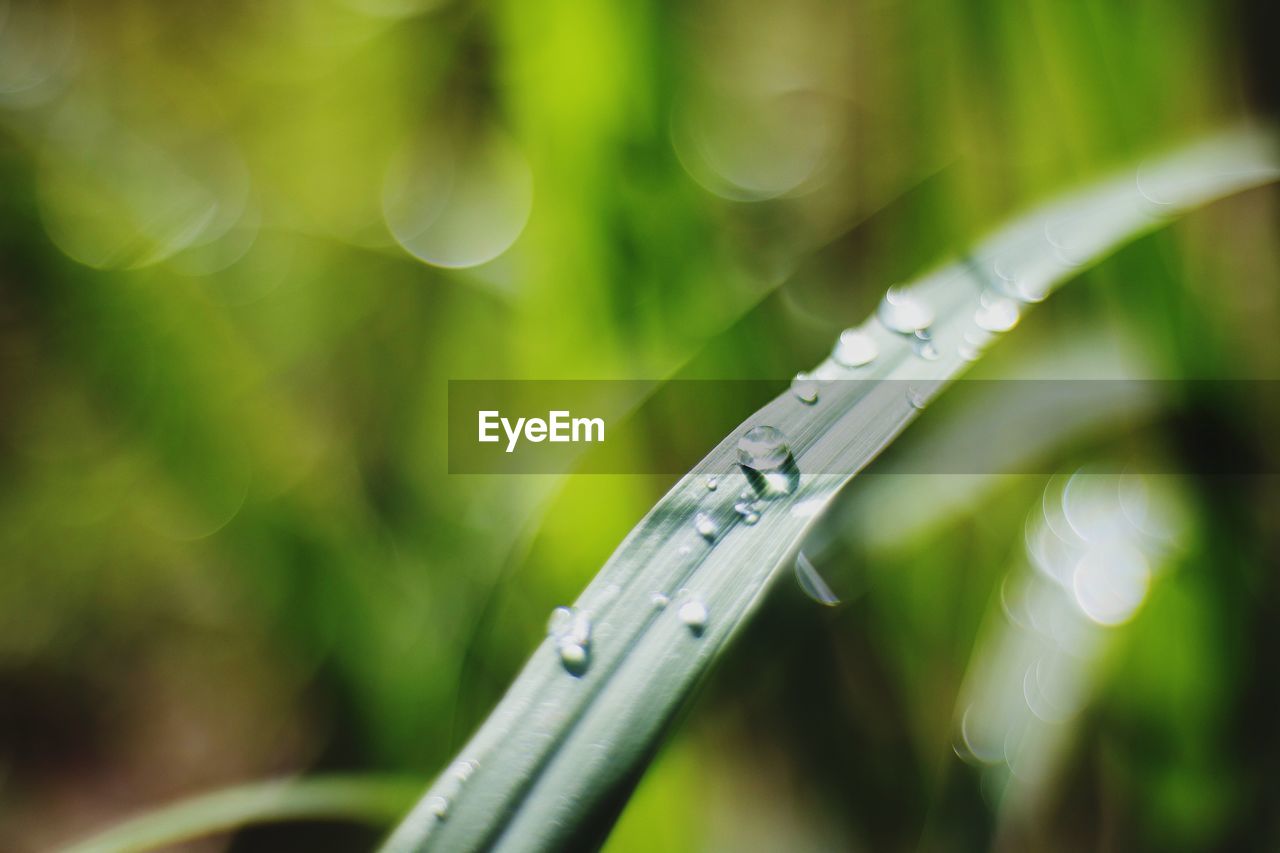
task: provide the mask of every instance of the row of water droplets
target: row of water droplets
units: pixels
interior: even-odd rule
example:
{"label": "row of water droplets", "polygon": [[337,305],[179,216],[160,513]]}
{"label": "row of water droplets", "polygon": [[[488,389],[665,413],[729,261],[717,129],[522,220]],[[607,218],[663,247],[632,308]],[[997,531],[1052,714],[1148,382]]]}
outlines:
{"label": "row of water droplets", "polygon": [[[848,328],[840,334],[828,360],[812,372],[801,372],[792,379],[791,394],[802,403],[812,406],[818,402],[824,384],[833,380],[873,376],[871,369],[881,354],[880,341],[886,336],[873,328],[875,323],[893,338],[903,340],[909,344],[914,355],[923,362],[937,362],[942,356],[934,331],[936,312],[925,296],[902,287],[890,287],[883,297],[872,320],[860,326]],[[1021,318],[1022,310],[1018,300],[1002,289],[983,288],[957,347],[957,353],[964,361],[975,361],[999,336],[1015,327]],[[923,409],[928,401],[928,393],[922,388],[907,386],[907,400],[913,408]]]}
{"label": "row of water droplets", "polygon": [[424,806],[436,820],[442,821],[448,818],[453,803],[462,790],[463,786],[479,767],[478,761],[466,759],[459,759],[453,763],[433,786],[433,791],[424,801]]}
{"label": "row of water droplets", "polygon": [[[713,547],[723,533],[727,521],[755,526],[773,499],[792,493],[799,483],[799,470],[786,435],[774,425],[760,424],[751,427],[739,437],[736,450],[737,464],[747,484],[731,501],[732,513],[717,513],[714,507],[695,507],[690,522],[694,535],[676,548],[677,557],[688,558],[699,548]],[[915,356],[925,361],[937,361],[940,355],[931,330],[935,320],[935,311],[925,299],[903,288],[893,287],[885,294],[874,318],[885,330],[908,341]],[[865,327],[847,329],[839,336],[829,360],[837,370],[820,367],[814,374],[800,373],[790,382],[791,395],[804,406],[818,406],[823,383],[873,364],[881,353],[875,333]],[[578,677],[587,671],[591,658],[592,624],[588,612],[578,608],[558,607],[548,622],[548,632],[565,670]],[[970,346],[975,356],[1000,333],[1015,327],[1021,312],[1012,298],[984,290],[973,315],[973,329],[966,333],[961,353],[964,357]],[[706,629],[710,616],[706,603],[694,592],[684,587],[676,593],[678,619],[697,636]],[[802,566],[797,574],[806,593],[825,605],[837,601],[811,566]],[[701,481],[697,503],[720,490],[722,476],[709,475]],[[906,397],[914,408],[924,409],[927,394],[909,385]],[[671,603],[671,594],[658,590],[649,596],[654,607],[664,609]]]}
{"label": "row of water droplets", "polygon": [[[790,493],[798,483],[798,474],[792,453],[781,431],[772,426],[762,425],[749,429],[738,441],[737,458],[747,486],[732,500],[732,517],[748,526],[756,524],[770,499]],[[587,671],[591,661],[592,622],[588,612],[580,608],[559,607],[554,610],[548,622],[548,635],[556,649],[563,667],[572,675],[581,676]],[[691,520],[692,535],[675,549],[679,558],[687,558],[695,554],[695,550],[713,546],[723,533],[723,524],[712,510],[696,509]],[[699,594],[687,587],[675,592],[677,618],[694,636],[701,636],[709,624],[710,614],[707,604]],[[707,476],[698,484],[699,500],[719,492],[721,477]],[[673,596],[660,589],[650,594],[650,602],[655,609],[663,610],[671,604]]]}

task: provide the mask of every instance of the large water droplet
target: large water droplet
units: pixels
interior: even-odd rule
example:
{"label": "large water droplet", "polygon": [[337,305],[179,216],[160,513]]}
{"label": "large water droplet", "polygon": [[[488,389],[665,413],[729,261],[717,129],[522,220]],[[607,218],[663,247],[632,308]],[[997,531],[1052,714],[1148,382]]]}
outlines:
{"label": "large water droplet", "polygon": [[755,494],[773,496],[792,493],[799,481],[799,474],[784,436],[776,427],[761,425],[750,429],[739,440],[737,453],[742,468]]}
{"label": "large water droplet", "polygon": [[680,621],[696,634],[700,634],[705,629],[710,615],[705,605],[699,598],[691,597],[684,601],[679,608],[677,614]]}
{"label": "large water droplet", "polygon": [[934,322],[934,310],[922,299],[898,287],[893,287],[888,290],[881,302],[877,314],[881,322],[892,331],[904,334],[910,334],[928,327]]}
{"label": "large water droplet", "polygon": [[1020,312],[1017,304],[1012,299],[984,291],[980,298],[981,302],[974,315],[974,322],[985,331],[998,334],[1009,331],[1019,322]]}
{"label": "large water droplet", "polygon": [[741,464],[753,469],[762,471],[776,469],[782,466],[790,456],[790,450],[782,432],[773,426],[761,425],[749,429],[738,441],[738,458]]}
{"label": "large water droplet", "polygon": [[818,382],[807,374],[799,373],[793,378],[790,388],[794,396],[802,402],[808,404],[813,404],[817,402],[819,394]]}
{"label": "large water droplet", "polygon": [[833,360],[846,367],[854,368],[868,364],[878,356],[878,346],[874,338],[868,333],[858,329],[852,328],[842,332],[832,353]]}
{"label": "large water droplet", "polygon": [[694,524],[695,529],[699,535],[708,540],[713,540],[719,534],[718,526],[713,518],[705,512],[700,512],[695,515]]}

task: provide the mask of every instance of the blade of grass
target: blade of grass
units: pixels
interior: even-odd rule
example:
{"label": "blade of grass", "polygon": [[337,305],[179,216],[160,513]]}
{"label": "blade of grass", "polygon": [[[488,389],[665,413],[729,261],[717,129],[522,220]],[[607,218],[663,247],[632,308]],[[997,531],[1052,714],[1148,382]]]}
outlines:
{"label": "blade of grass", "polygon": [[304,820],[348,821],[381,827],[391,824],[410,806],[421,789],[421,781],[416,779],[358,776],[333,776],[258,782],[195,796],[160,808],[123,822],[66,849],[65,853],[132,853],[164,847],[204,836],[233,830],[256,823]]}
{"label": "blade of grass", "polygon": [[[860,328],[875,341],[880,355],[866,366],[850,370],[828,358],[814,373],[829,379],[904,380],[918,384],[906,395],[900,382],[836,382],[823,387],[817,406],[785,393],[746,420],[670,491],[624,540],[575,604],[591,624],[588,658],[567,668],[553,639],[542,643],[487,721],[388,840],[383,850],[546,850],[589,847],[602,840],[672,719],[790,561],[808,529],[840,489],[918,415],[930,397],[977,356],[989,335],[975,321],[984,299],[1010,307],[998,294],[1016,295],[1018,313],[1127,240],[1159,226],[1175,213],[1278,177],[1270,137],[1253,130],[1224,134],[1040,207],[982,242],[970,256],[926,275],[904,291],[933,307],[935,359],[920,358],[910,336],[894,333],[872,318]],[[757,523],[747,525],[732,507],[747,478],[736,468],[736,442],[745,430],[763,423],[784,431],[801,474],[791,493],[769,501]],[[719,528],[711,545],[694,529],[693,518],[701,511]],[[703,484],[710,473],[722,484],[712,492]]]}

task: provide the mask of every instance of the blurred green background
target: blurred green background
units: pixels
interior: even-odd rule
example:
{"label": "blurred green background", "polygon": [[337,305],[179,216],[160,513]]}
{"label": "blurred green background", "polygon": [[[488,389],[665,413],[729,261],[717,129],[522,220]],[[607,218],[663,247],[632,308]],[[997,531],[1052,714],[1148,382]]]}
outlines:
{"label": "blurred green background", "polygon": [[[1276,77],[1266,41],[1278,31],[1263,4],[1060,2],[466,2],[462,0],[291,0],[206,4],[135,0],[5,1],[0,8],[0,849],[40,850],[180,795],[279,774],[339,770],[434,775],[479,722],[541,636],[550,608],[570,601],[673,477],[451,477],[445,469],[446,381],[451,378],[780,378],[819,361],[840,329],[865,317],[887,285],[923,271],[1047,194],[1267,109]],[[1278,485],[1276,477],[1187,478],[1188,547],[1096,664],[1097,688],[1029,821],[1006,822],[997,796],[951,751],[959,689],[1045,479],[986,477],[971,499],[933,502],[942,487],[916,477],[896,485],[922,516],[869,542],[856,534],[892,478],[867,478],[831,520],[823,565],[858,589],[842,607],[823,610],[787,586],[769,603],[658,759],[609,842],[609,850],[1277,849],[1280,845]],[[1126,249],[1056,295],[993,352],[975,373],[1265,379],[1280,377],[1277,194],[1268,188],[1220,203]],[[289,826],[251,830],[197,849],[363,849],[376,837],[365,831]],[[1275,444],[1226,397],[1192,409],[1275,472]],[[1045,435],[1042,452],[1067,471],[1108,446]],[[1170,455],[1203,453],[1182,420],[1166,426]],[[907,444],[946,440],[942,406],[907,437]]]}

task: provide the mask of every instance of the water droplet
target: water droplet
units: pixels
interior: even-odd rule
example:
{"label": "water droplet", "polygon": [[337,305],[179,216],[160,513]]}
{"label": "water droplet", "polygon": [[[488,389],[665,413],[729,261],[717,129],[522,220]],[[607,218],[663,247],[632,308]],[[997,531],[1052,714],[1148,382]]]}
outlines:
{"label": "water droplet", "polygon": [[892,287],[886,293],[878,308],[877,315],[881,322],[890,330],[903,334],[910,334],[928,327],[934,322],[934,310],[922,299],[898,287]]}
{"label": "water droplet", "polygon": [[790,388],[794,396],[802,402],[808,404],[813,404],[817,402],[819,394],[819,389],[817,381],[805,373],[799,373],[793,378]]}
{"label": "water droplet", "polygon": [[799,473],[782,432],[772,426],[760,425],[749,430],[739,440],[737,453],[743,470],[755,494],[773,496],[792,493],[799,482]]}
{"label": "water droplet", "polygon": [[467,781],[479,767],[478,762],[468,759],[462,759],[454,763],[451,770],[453,776],[459,783],[463,783]]}
{"label": "water droplet", "polygon": [[586,647],[575,643],[568,642],[560,644],[558,648],[560,659],[567,670],[574,674],[581,674],[587,668],[589,657]]}
{"label": "water droplet", "polygon": [[1016,326],[1020,318],[1020,312],[1016,303],[1011,299],[984,291],[980,298],[980,305],[974,315],[974,322],[985,331],[993,333],[1004,333]]}
{"label": "water droplet", "polygon": [[781,431],[772,426],[760,425],[749,429],[738,441],[738,458],[741,464],[756,470],[773,470],[782,466],[790,456],[790,450]]}
{"label": "water droplet", "polygon": [[868,364],[878,356],[878,346],[874,338],[868,333],[855,328],[850,328],[842,332],[832,353],[833,360],[846,367],[854,368]]}
{"label": "water droplet", "polygon": [[922,329],[916,331],[913,335],[913,350],[918,356],[927,360],[935,360],[939,357],[939,353],[933,342],[931,333],[926,329]]}
{"label": "water droplet", "polygon": [[927,399],[921,391],[913,386],[908,386],[906,393],[907,400],[912,407],[919,410],[923,410],[927,404]]}
{"label": "water droplet", "polygon": [[708,540],[713,540],[718,534],[718,526],[712,517],[702,511],[695,515],[694,524],[695,529],[699,535]]}
{"label": "water droplet", "polygon": [[686,556],[692,553],[692,549],[689,545],[685,544],[680,546],[677,550],[677,554],[681,556]]}
{"label": "water droplet", "polygon": [[718,479],[714,476],[708,476],[705,481],[705,486],[708,491],[715,491],[718,486]]}
{"label": "water droplet", "polygon": [[427,798],[426,804],[428,808],[437,819],[442,820],[447,818],[449,807],[449,802],[445,797],[436,795]]}
{"label": "water droplet", "polygon": [[804,553],[800,551],[797,555],[794,568],[797,582],[806,595],[815,601],[826,606],[834,606],[840,604],[840,599],[820,575]]}
{"label": "water droplet", "polygon": [[699,598],[690,598],[682,603],[678,611],[678,618],[696,634],[700,634],[705,629],[709,616],[706,606]]}
{"label": "water droplet", "polygon": [[760,516],[753,502],[741,501],[734,505],[734,510],[743,520],[745,524],[752,525],[758,522]]}
{"label": "water droplet", "polygon": [[651,600],[656,609],[663,609],[668,606],[670,600],[668,596],[660,592],[656,592],[651,596]]}
{"label": "water droplet", "polygon": [[573,611],[567,607],[561,606],[554,609],[548,620],[547,632],[549,636],[555,638],[567,632],[569,626],[572,621]]}
{"label": "water droplet", "polygon": [[556,644],[561,661],[567,670],[576,675],[585,671],[589,662],[588,648],[590,644],[592,627],[590,617],[583,611],[574,608],[558,607],[553,611],[548,623],[548,634]]}

